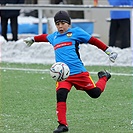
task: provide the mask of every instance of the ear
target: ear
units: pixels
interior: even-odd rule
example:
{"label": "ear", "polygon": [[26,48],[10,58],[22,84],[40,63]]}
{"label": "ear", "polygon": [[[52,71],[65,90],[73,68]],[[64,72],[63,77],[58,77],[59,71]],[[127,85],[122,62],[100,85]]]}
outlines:
{"label": "ear", "polygon": [[72,26],[68,24],[69,26],[67,27],[71,27]]}

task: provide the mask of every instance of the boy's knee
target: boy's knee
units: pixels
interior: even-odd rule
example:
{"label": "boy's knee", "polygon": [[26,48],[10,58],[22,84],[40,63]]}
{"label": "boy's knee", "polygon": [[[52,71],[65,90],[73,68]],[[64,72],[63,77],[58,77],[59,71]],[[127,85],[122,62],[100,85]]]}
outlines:
{"label": "boy's knee", "polygon": [[70,91],[64,88],[60,88],[56,93],[57,98],[57,102],[66,102],[68,92]]}
{"label": "boy's knee", "polygon": [[98,98],[101,94],[102,93],[100,89],[97,87],[95,88],[90,90],[84,91],[92,98]]}

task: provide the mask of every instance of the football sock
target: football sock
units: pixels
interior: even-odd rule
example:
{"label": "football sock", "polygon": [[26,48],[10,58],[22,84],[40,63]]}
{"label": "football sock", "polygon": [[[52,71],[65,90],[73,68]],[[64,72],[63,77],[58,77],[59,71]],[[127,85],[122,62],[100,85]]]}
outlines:
{"label": "football sock", "polygon": [[59,123],[67,126],[66,115],[67,106],[66,108],[66,102],[58,102],[57,105],[56,111],[58,119],[58,121]]}
{"label": "football sock", "polygon": [[97,81],[96,86],[101,89],[102,93],[104,90],[106,85],[107,79],[106,77],[103,77],[101,78]]}

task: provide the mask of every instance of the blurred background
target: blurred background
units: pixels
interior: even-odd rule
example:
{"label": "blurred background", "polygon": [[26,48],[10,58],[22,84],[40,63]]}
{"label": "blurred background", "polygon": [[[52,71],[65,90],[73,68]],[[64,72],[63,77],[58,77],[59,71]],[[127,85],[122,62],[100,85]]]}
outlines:
{"label": "blurred background", "polygon": [[[88,32],[88,33],[92,34],[96,37],[101,39],[102,40],[107,44],[108,44],[109,36],[110,16],[110,9],[106,9],[106,10],[102,8],[90,10],[74,11],[68,10],[69,13],[71,18],[72,18],[72,27],[74,27],[78,26],[82,28]],[[20,14],[18,18],[18,25],[19,23],[18,31],[19,29],[18,34],[39,34],[38,27],[38,26],[40,19],[38,19],[39,17],[38,9],[36,10],[25,9],[21,9]],[[25,0],[24,3],[25,4],[37,5],[37,4],[41,5],[48,4],[66,5],[68,4],[79,5],[83,5],[102,6],[109,5],[108,0]],[[42,29],[42,33],[50,33],[54,31],[55,29],[54,24],[51,19],[58,10],[60,10],[61,9],[53,10],[54,9],[49,10],[43,9],[42,12],[42,20],[41,20],[43,24]],[[11,30],[9,24],[8,26],[8,32],[10,36]],[[1,33],[1,29],[0,27],[0,31]]]}
{"label": "blurred background", "polygon": [[[108,22],[110,15],[110,10],[98,9],[97,10],[79,11],[68,11],[72,19],[82,19],[90,21],[91,22],[87,24],[90,26],[90,30],[89,32],[94,34],[96,37],[100,37],[106,44],[108,44],[109,24],[110,26],[109,20]],[[96,4],[94,1],[96,1],[98,5],[109,5],[108,0],[75,0],[25,0],[25,4],[67,4],[84,5],[92,5]],[[53,17],[56,11],[59,11],[57,10],[46,10],[44,9],[43,13],[43,17],[49,18]],[[25,16],[31,16],[38,17],[38,11],[36,10],[32,11],[26,10],[28,11],[23,11],[25,12]],[[86,24],[85,27],[86,29]],[[102,30],[101,28],[102,25]]]}

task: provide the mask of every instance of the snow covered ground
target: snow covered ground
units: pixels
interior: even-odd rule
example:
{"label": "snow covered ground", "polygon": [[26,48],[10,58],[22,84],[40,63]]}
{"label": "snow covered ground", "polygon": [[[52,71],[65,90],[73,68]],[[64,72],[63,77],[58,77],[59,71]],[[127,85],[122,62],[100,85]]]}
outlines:
{"label": "snow covered ground", "polygon": [[[34,43],[31,47],[27,47],[25,43],[24,44],[23,39],[21,39],[15,42],[7,42],[2,38],[4,37],[0,36],[0,45],[1,49],[0,54],[1,57],[0,58],[2,62],[6,62],[25,63],[36,63],[47,64],[51,64],[55,62],[54,58],[54,54],[53,47],[48,43]],[[85,65],[102,65],[109,66],[107,65],[122,66],[132,66],[133,64],[133,52],[131,49],[131,48],[122,49],[114,47],[112,47],[113,51],[117,52],[118,53],[118,57],[115,63],[111,63],[108,58],[108,57],[104,52],[100,50],[96,47],[88,44],[84,44],[80,45],[80,50],[81,58],[83,61]]]}

